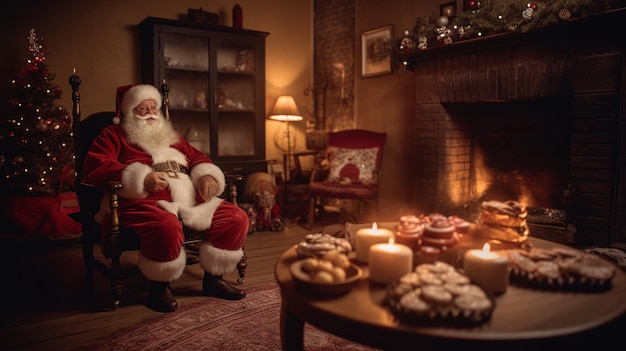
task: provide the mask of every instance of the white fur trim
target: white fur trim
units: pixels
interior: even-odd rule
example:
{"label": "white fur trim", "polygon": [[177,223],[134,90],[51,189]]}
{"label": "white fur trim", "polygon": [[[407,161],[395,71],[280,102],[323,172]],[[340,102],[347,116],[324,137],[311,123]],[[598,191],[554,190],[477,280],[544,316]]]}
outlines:
{"label": "white fur trim", "polygon": [[167,211],[178,217],[179,209],[180,211],[181,206],[179,203],[162,200],[159,200],[156,202],[158,206]]}
{"label": "white fur trim", "polygon": [[244,254],[243,249],[235,250],[225,250],[217,248],[207,242],[201,245],[199,249],[199,261],[202,268],[211,275],[222,275],[230,273],[235,269],[238,262],[240,261]]}
{"label": "white fur trim", "polygon": [[190,173],[190,175],[193,183],[197,188],[197,184],[200,178],[205,175],[209,175],[213,177],[217,181],[218,185],[218,190],[216,195],[220,195],[224,192],[226,184],[225,183],[225,177],[223,172],[217,165],[210,163],[201,163],[195,166],[194,166]]}
{"label": "white fur trim", "polygon": [[195,203],[196,192],[191,180],[188,175],[180,172],[176,173],[177,177],[172,177],[166,176],[168,183],[169,190],[172,196],[173,201],[177,202],[183,207],[189,207],[194,205]]}
{"label": "white fur trim", "polygon": [[143,85],[138,85],[131,88],[126,92],[122,98],[121,109],[121,113],[125,116],[129,116],[134,108],[138,106],[142,102],[146,100],[151,100],[155,101],[158,109],[160,109],[162,104],[162,96],[159,90],[151,85],[145,84]]}
{"label": "white fur trim", "polygon": [[184,249],[182,249],[179,256],[175,259],[167,262],[161,262],[150,260],[148,259],[139,252],[137,266],[145,277],[151,281],[162,282],[170,282],[179,278],[182,274],[186,265],[186,253]]}
{"label": "white fur trim", "polygon": [[210,200],[192,207],[181,207],[179,210],[179,214],[182,221],[185,225],[199,231],[205,230],[210,228],[215,211],[224,200],[223,198],[215,197]]}
{"label": "white fur trim", "polygon": [[144,188],[144,180],[147,175],[152,172],[151,166],[146,165],[138,162],[134,162],[126,167],[123,171],[121,181],[123,188],[120,192],[120,196],[129,199],[138,199],[145,198],[148,194]]}

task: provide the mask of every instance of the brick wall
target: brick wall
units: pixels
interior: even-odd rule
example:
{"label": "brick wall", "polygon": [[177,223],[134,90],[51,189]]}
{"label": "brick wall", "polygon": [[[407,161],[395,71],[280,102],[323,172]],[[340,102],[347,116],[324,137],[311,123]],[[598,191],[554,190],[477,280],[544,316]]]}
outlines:
{"label": "brick wall", "polygon": [[475,199],[472,169],[471,139],[467,122],[461,123],[459,118],[464,109],[470,113],[474,103],[485,104],[500,101],[531,101],[553,97],[570,101],[571,114],[563,128],[569,131],[569,178],[574,182],[575,196],[572,210],[576,218],[576,240],[581,243],[609,243],[613,240],[626,241],[624,212],[625,194],[622,174],[626,169],[622,153],[626,149],[624,137],[624,113],[621,102],[624,98],[624,38],[607,38],[601,24],[609,23],[616,26],[625,19],[626,11],[621,13],[547,28],[522,35],[518,33],[485,38],[427,50],[413,55],[409,67],[415,71],[416,104],[414,150],[414,201],[422,207],[447,212]]}
{"label": "brick wall", "polygon": [[335,0],[331,1],[314,0],[314,76],[313,89],[314,103],[314,114],[317,122],[313,129],[320,130],[339,130],[353,128],[354,120],[354,104],[355,44],[355,0]]}

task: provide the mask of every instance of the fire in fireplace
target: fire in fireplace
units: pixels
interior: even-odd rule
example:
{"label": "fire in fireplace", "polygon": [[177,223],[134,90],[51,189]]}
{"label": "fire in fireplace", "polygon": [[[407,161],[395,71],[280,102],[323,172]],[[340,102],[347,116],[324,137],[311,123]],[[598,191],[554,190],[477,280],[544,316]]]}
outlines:
{"label": "fire in fireplace", "polygon": [[567,190],[570,183],[569,174],[571,103],[567,97],[556,97],[547,99],[506,102],[493,102],[444,105],[450,117],[462,129],[468,131],[470,150],[470,199],[477,199],[478,203],[484,200],[515,200],[527,205],[531,211],[531,220],[548,224],[563,225],[569,199]]}

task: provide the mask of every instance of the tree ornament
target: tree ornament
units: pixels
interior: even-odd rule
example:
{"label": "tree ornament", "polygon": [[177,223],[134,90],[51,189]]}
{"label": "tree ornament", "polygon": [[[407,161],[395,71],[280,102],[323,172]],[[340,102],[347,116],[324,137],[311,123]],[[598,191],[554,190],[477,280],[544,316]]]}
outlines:
{"label": "tree ornament", "polygon": [[25,161],[24,160],[22,156],[20,155],[16,155],[18,156],[14,157],[13,162],[14,165],[21,164]]}
{"label": "tree ornament", "polygon": [[451,32],[451,30],[444,26],[443,26],[436,28],[437,38],[437,39],[441,44],[446,45],[452,43]]}
{"label": "tree ornament", "polygon": [[474,11],[479,9],[481,4],[480,1],[474,0],[464,0],[463,5],[464,11]]}
{"label": "tree ornament", "polygon": [[437,25],[441,27],[446,26],[449,24],[449,18],[446,16],[439,16],[436,21]]}
{"label": "tree ornament", "polygon": [[522,13],[523,18],[527,19],[531,19],[534,11],[531,7],[527,7]]}
{"label": "tree ornament", "polygon": [[418,39],[418,49],[420,50],[424,50],[428,48],[428,39],[427,37],[422,35]]}
{"label": "tree ornament", "polygon": [[38,130],[43,132],[48,130],[48,125],[44,120],[40,120],[36,127],[37,129]]}
{"label": "tree ornament", "polygon": [[563,20],[567,20],[570,19],[571,15],[570,9],[564,8],[560,10],[558,14],[559,18]]}
{"label": "tree ornament", "polygon": [[413,50],[417,47],[417,45],[414,39],[410,35],[408,30],[404,31],[404,36],[401,40],[400,44],[400,48],[399,48],[402,52],[407,53]]}

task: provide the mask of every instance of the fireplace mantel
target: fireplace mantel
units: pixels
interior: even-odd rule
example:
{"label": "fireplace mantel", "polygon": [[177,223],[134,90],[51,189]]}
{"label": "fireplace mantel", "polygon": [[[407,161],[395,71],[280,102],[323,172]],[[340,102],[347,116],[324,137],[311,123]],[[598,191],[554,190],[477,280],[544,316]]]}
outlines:
{"label": "fireplace mantel", "polygon": [[415,77],[415,107],[413,150],[414,164],[418,165],[413,175],[414,201],[421,208],[428,208],[447,213],[463,207],[482,196],[476,185],[476,176],[473,172],[472,140],[467,118],[462,116],[463,112],[472,110],[472,104],[486,105],[495,102],[533,103],[557,98],[561,101],[570,101],[567,110],[571,112],[564,127],[569,131],[569,181],[573,184],[571,213],[575,216],[576,238],[580,243],[611,243],[615,240],[626,241],[626,158],[626,122],[624,111],[626,85],[623,78],[626,74],[625,61],[626,36],[621,34],[626,18],[626,9],[620,9],[594,16],[536,29],[527,33],[509,33],[463,41],[414,53],[407,58]]}
{"label": "fireplace mantel", "polygon": [[534,43],[538,41],[547,43],[558,42],[572,38],[583,38],[587,37],[596,38],[621,36],[623,29],[623,24],[626,19],[626,7],[583,18],[575,18],[556,24],[536,28],[526,33],[517,32],[503,33],[477,38],[456,41],[447,45],[433,46],[425,50],[415,50],[406,54],[397,53],[398,61],[405,61],[407,70],[414,71],[416,66],[423,62],[464,55],[485,51],[496,51],[506,47],[511,48]]}

